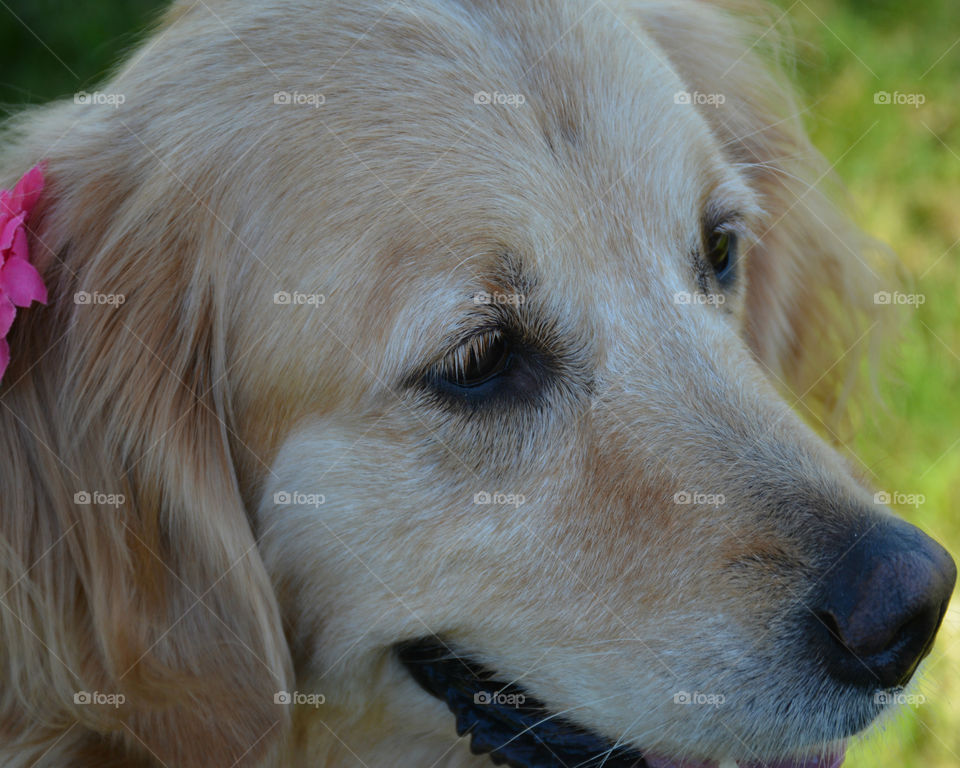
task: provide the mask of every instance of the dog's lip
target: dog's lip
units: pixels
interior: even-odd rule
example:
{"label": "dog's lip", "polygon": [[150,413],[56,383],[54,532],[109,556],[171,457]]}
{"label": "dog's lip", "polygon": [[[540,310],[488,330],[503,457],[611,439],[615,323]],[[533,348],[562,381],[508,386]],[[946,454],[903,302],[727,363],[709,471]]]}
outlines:
{"label": "dog's lip", "polygon": [[398,645],[396,649],[399,659],[413,677],[427,692],[444,701],[456,717],[456,730],[459,735],[471,733],[471,751],[478,754],[488,753],[495,764],[506,764],[514,768],[586,768],[603,765],[607,768],[798,768],[839,768],[844,759],[845,747],[843,743],[835,744],[827,756],[769,761],[693,760],[669,758],[612,744],[603,737],[552,712],[518,686],[496,681],[492,672],[461,654],[437,638],[431,637]]}

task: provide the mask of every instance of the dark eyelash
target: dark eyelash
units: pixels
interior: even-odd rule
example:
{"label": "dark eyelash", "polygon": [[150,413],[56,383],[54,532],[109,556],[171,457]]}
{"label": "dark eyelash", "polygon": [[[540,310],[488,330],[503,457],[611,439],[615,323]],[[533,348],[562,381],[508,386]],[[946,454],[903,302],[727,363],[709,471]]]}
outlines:
{"label": "dark eyelash", "polygon": [[445,356],[438,366],[438,373],[453,382],[464,382],[468,379],[471,367],[481,366],[488,358],[497,354],[498,348],[503,348],[503,356],[508,357],[511,343],[505,334],[499,330],[487,330],[474,335]]}

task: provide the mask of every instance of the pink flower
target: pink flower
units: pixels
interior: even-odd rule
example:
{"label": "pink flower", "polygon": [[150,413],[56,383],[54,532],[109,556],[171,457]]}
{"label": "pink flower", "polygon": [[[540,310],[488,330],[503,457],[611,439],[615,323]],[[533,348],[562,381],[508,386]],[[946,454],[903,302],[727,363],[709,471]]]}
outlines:
{"label": "pink flower", "polygon": [[10,357],[10,352],[6,337],[16,316],[17,307],[28,307],[32,301],[47,302],[47,290],[42,278],[29,260],[26,224],[27,217],[41,195],[44,185],[43,164],[34,167],[24,175],[12,190],[0,190],[0,380],[6,370]]}

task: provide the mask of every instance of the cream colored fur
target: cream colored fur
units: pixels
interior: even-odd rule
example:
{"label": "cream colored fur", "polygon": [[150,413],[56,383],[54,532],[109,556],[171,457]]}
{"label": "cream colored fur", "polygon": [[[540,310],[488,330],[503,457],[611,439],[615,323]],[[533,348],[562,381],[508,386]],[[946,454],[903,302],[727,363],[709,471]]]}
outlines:
{"label": "cream colored fur", "polygon": [[[820,681],[795,654],[783,618],[804,594],[803,569],[748,568],[733,575],[726,564],[777,553],[802,564],[844,516],[838,509],[872,500],[837,455],[789,407],[804,397],[822,415],[871,323],[873,273],[861,237],[820,190],[826,166],[803,134],[798,107],[774,65],[752,50],[754,6],[565,0],[182,1],[99,91],[126,96],[119,109],[62,102],[26,112],[11,121],[1,149],[0,185],[6,187],[39,160],[47,161],[48,189],[31,225],[33,252],[51,289],[49,306],[21,311],[11,338],[14,359],[0,390],[0,761],[4,766],[355,766],[406,768],[483,765],[454,734],[452,715],[413,684],[389,651],[399,641],[436,632],[608,738],[673,756],[766,757],[819,748],[860,704]],[[532,277],[525,306],[543,319],[536,341],[566,349],[565,384],[540,408],[470,416],[439,406],[409,377],[449,351],[449,339],[469,329],[477,290],[519,290],[502,270],[506,253]],[[675,305],[675,292],[695,290],[689,267],[707,200],[743,213],[752,235],[741,282],[723,308]],[[716,713],[671,705],[680,690],[726,691],[729,704]],[[672,499],[680,491],[723,493],[725,505],[679,509]],[[323,693],[318,708],[275,705],[276,691]],[[117,708],[76,705],[77,690],[124,694]],[[676,105],[681,90],[726,94],[722,107]],[[123,294],[121,307],[77,305],[77,291]],[[118,507],[72,503],[83,489],[126,496]],[[482,491],[521,494],[520,508],[474,504]],[[279,91],[324,95],[321,106],[274,104]],[[523,94],[524,105],[473,103],[478,91]],[[277,305],[277,291],[324,295],[322,305]],[[321,505],[274,503],[282,492],[324,495]],[[780,497],[807,500],[795,516],[775,510]]]}

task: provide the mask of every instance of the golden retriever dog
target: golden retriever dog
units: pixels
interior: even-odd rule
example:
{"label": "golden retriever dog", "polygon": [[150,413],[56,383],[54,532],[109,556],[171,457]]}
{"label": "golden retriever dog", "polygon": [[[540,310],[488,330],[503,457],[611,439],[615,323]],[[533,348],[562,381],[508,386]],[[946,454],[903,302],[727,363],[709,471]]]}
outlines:
{"label": "golden retriever dog", "polygon": [[629,0],[181,0],[107,84],[17,116],[5,126],[0,183],[7,190],[39,163],[46,183],[27,223],[31,256],[49,291],[48,303],[20,309],[8,337],[11,359],[0,390],[0,762],[5,766],[433,768],[473,766],[836,767],[847,739],[890,709],[930,648],[956,579],[953,561],[940,546],[883,506],[824,426],[889,309],[872,302],[885,279],[880,259],[823,189],[830,170],[803,134],[798,109],[767,45],[767,11],[747,5]]}

